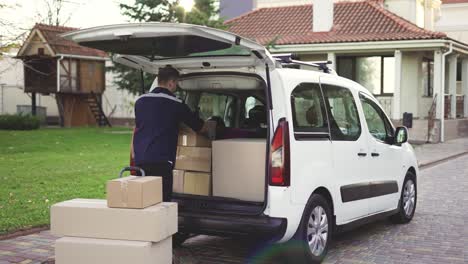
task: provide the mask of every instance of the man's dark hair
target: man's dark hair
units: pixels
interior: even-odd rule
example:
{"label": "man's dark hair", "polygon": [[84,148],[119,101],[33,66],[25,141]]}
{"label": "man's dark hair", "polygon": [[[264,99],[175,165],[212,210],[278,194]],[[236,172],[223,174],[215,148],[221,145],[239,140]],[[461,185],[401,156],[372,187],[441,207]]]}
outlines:
{"label": "man's dark hair", "polygon": [[176,80],[178,79],[180,75],[178,71],[174,68],[170,66],[165,66],[167,67],[161,68],[159,69],[158,76],[158,83],[165,83],[171,80]]}

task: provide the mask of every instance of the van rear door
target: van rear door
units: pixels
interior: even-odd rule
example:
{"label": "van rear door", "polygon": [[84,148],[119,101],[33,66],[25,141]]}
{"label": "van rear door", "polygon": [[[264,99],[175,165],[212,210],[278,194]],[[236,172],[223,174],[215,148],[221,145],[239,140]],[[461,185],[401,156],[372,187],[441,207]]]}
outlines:
{"label": "van rear door", "polygon": [[255,42],[229,32],[197,25],[174,23],[153,23],[132,23],[97,27],[70,32],[62,35],[65,39],[73,41],[83,46],[89,47],[112,53],[115,61],[134,68],[141,69],[148,72],[156,72],[159,67],[169,65],[179,69],[204,68],[261,67],[265,67],[266,62],[271,70],[275,65],[274,60],[263,46]]}

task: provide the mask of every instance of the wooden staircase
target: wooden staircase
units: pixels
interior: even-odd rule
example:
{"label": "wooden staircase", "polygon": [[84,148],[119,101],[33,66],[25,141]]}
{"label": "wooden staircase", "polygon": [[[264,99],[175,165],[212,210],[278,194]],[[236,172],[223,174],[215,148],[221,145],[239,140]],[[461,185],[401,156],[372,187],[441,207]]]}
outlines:
{"label": "wooden staircase", "polygon": [[89,94],[87,94],[85,99],[92,113],[95,118],[97,123],[100,127],[107,126],[112,127],[112,126],[105,114],[102,108],[102,105],[100,97],[96,94],[92,92]]}

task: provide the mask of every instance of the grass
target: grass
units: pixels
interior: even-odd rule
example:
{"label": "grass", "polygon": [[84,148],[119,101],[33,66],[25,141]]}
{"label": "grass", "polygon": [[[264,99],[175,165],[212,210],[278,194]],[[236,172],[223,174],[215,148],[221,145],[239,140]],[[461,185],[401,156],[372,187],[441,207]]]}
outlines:
{"label": "grass", "polygon": [[0,234],[11,232],[20,229],[49,224],[49,210],[51,205],[58,202],[74,198],[105,198],[105,181],[116,177],[120,169],[128,164],[129,158],[129,145],[131,138],[130,129],[120,128],[105,129],[99,128],[81,128],[77,129],[44,129],[33,131],[0,131]]}

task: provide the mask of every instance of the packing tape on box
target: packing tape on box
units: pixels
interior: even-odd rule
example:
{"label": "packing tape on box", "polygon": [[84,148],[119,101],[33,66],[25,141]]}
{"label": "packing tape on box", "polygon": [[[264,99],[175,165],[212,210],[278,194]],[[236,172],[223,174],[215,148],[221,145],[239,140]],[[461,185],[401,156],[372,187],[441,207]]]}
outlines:
{"label": "packing tape on box", "polygon": [[128,199],[128,181],[121,181],[120,183],[121,189],[122,198],[121,196],[122,201],[122,205],[125,207],[127,207]]}
{"label": "packing tape on box", "polygon": [[187,146],[188,144],[188,139],[187,135],[183,135],[182,138],[182,144],[183,146]]}

